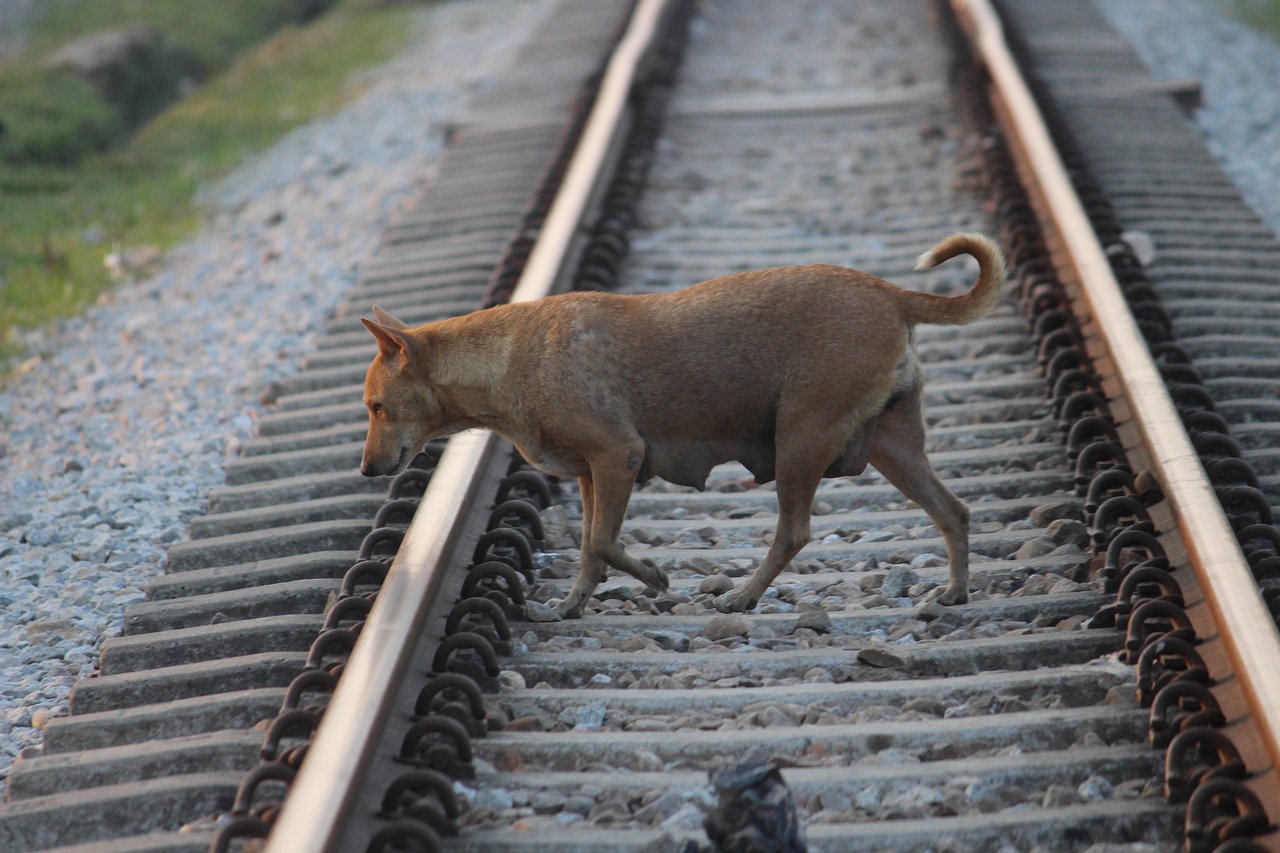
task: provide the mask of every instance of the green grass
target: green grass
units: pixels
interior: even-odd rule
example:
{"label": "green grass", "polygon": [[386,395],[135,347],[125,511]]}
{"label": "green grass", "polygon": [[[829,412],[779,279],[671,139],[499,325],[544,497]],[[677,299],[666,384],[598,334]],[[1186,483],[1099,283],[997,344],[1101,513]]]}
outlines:
{"label": "green grass", "polygon": [[216,0],[202,2],[196,0],[42,0],[39,13],[27,38],[28,53],[50,53],[70,39],[111,28],[141,24],[156,26],[163,31],[168,39],[193,57],[205,78],[228,66],[241,51],[286,25],[304,23],[330,4],[324,0]]}
{"label": "green grass", "polygon": [[[33,326],[76,313],[111,285],[103,259],[114,245],[167,247],[196,230],[201,216],[193,201],[196,190],[267,146],[291,128],[335,109],[359,92],[348,82],[354,72],[385,60],[405,44],[412,32],[410,7],[378,8],[359,0],[349,0],[304,26],[289,26],[233,62],[228,69],[140,129],[131,139],[73,162],[0,163],[0,360],[18,355],[12,341],[12,328]],[[193,3],[175,0],[172,5],[193,11],[256,5],[252,2]],[[90,0],[82,8],[108,5],[104,0]],[[112,0],[127,5],[146,5],[137,0]],[[70,6],[70,0],[56,0],[55,7]]]}
{"label": "green grass", "polygon": [[9,166],[71,166],[88,153],[105,150],[123,139],[125,128],[122,117],[116,109],[100,97],[92,84],[75,76],[36,68],[0,65],[0,116],[4,122],[4,134],[0,138],[0,161]]}
{"label": "green grass", "polygon": [[1267,33],[1274,37],[1280,38],[1280,0],[1235,0],[1234,7],[1234,12],[1239,19],[1251,27]]}

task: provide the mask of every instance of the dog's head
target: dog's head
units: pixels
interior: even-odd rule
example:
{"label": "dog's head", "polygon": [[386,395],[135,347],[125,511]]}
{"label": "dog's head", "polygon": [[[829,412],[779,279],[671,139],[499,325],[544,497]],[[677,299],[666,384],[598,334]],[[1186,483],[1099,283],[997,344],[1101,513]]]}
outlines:
{"label": "dog's head", "polygon": [[360,472],[367,477],[394,474],[402,471],[428,441],[439,436],[439,429],[448,418],[443,411],[437,395],[425,376],[425,343],[405,324],[376,306],[373,310],[378,322],[361,318],[361,322],[376,338],[379,350],[366,374],[364,400],[369,416],[369,426]]}

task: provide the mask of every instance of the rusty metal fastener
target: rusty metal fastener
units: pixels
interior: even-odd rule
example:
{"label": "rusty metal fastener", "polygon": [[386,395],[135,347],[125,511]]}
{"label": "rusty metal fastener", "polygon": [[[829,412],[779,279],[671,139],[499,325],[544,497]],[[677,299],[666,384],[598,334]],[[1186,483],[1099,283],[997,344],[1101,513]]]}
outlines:
{"label": "rusty metal fastener", "polygon": [[[415,703],[414,713],[420,717],[439,711],[445,704],[451,704],[449,697],[450,692],[460,693],[465,700],[471,720],[481,724],[485,722],[487,713],[480,689],[474,680],[460,673],[442,673],[432,677],[419,693]],[[474,737],[476,732],[469,726]]]}
{"label": "rusty metal fastener", "polygon": [[337,684],[337,679],[333,674],[323,670],[314,669],[304,671],[292,679],[287,689],[285,698],[282,704],[281,713],[298,708],[304,692],[314,689],[331,695]]}
{"label": "rusty metal fastener", "polygon": [[1063,402],[1059,413],[1060,423],[1063,429],[1069,429],[1071,422],[1089,412],[1109,417],[1109,408],[1103,395],[1096,391],[1080,391],[1072,394]]}
{"label": "rusty metal fastener", "polygon": [[1236,485],[1216,489],[1220,501],[1233,527],[1238,529],[1254,524],[1273,525],[1273,519],[1270,501],[1260,490],[1251,486]]}
{"label": "rusty metal fastener", "polygon": [[442,853],[441,843],[438,835],[427,826],[415,820],[402,818],[379,829],[372,837],[366,849],[367,853],[381,853],[394,849],[397,853],[409,849],[409,845],[416,845],[418,853]]}
{"label": "rusty metal fastener", "polygon": [[378,510],[372,523],[374,528],[382,528],[394,523],[407,525],[411,521],[420,501],[413,497],[401,497],[384,502]]}
{"label": "rusty metal fastener", "polygon": [[357,560],[367,560],[373,558],[375,549],[382,545],[390,545],[390,553],[383,556],[393,557],[403,540],[406,531],[390,527],[382,527],[373,530],[363,539],[357,554]]}
{"label": "rusty metal fastener", "polygon": [[1188,853],[1207,853],[1221,849],[1216,846],[1220,842],[1258,835],[1270,829],[1270,822],[1258,795],[1237,779],[1218,776],[1202,782],[1191,795],[1187,808],[1185,831]]}
{"label": "rusty metal fastener", "polygon": [[501,481],[496,498],[496,503],[500,504],[513,497],[522,498],[532,503],[532,497],[544,509],[550,507],[552,500],[551,486],[547,477],[534,470],[520,470],[512,473]]}
{"label": "rusty metal fastener", "polygon": [[369,583],[380,587],[385,578],[389,568],[388,564],[380,560],[363,559],[355,563],[344,575],[338,594],[343,597],[355,595],[355,588],[362,582]]}
{"label": "rusty metal fastener", "polygon": [[1132,473],[1124,449],[1112,442],[1094,442],[1081,450],[1076,462],[1075,482],[1078,496],[1086,495],[1088,485],[1092,478],[1098,471],[1115,468]]}
{"label": "rusty metal fastener", "polygon": [[452,781],[447,775],[431,769],[418,769],[401,774],[388,787],[382,801],[380,814],[389,817],[399,816],[416,800],[432,797],[440,803],[449,817],[456,817],[460,812],[460,805],[454,790]]}
{"label": "rusty metal fastener", "polygon": [[400,761],[446,773],[452,778],[474,779],[475,773],[469,731],[461,722],[449,716],[434,714],[416,722],[405,735],[397,757]]}
{"label": "rusty metal fastener", "polygon": [[1188,616],[1181,606],[1167,599],[1151,599],[1137,607],[1128,621],[1124,657],[1127,662],[1134,662],[1141,650],[1149,644],[1165,638],[1177,638],[1192,644],[1197,637]]}
{"label": "rusty metal fastener", "polygon": [[1135,605],[1148,600],[1167,600],[1179,607],[1184,607],[1185,603],[1180,584],[1169,572],[1166,565],[1150,562],[1137,564],[1121,574],[1120,585],[1115,603],[1116,619],[1116,626],[1122,630],[1127,630],[1128,621]]}
{"label": "rusty metal fastener", "polygon": [[432,673],[444,673],[448,670],[449,658],[454,652],[464,648],[471,648],[481,656],[486,674],[495,678],[500,674],[501,668],[498,663],[494,649],[485,638],[473,632],[462,632],[444,638],[433,657]]}
{"label": "rusty metal fastener", "polygon": [[309,738],[321,721],[321,714],[314,711],[296,708],[281,713],[272,722],[260,749],[260,758],[265,762],[270,762],[279,758],[280,743],[292,728],[301,727]]}
{"label": "rusty metal fastener", "polygon": [[1041,338],[1037,351],[1037,359],[1040,364],[1047,365],[1058,352],[1074,350],[1078,351],[1084,349],[1084,341],[1078,330],[1068,327],[1063,327],[1053,331]]}
{"label": "rusty metal fastener", "polygon": [[[373,599],[362,595],[349,595],[340,598],[335,602],[326,615],[323,627],[326,630],[340,627],[344,619],[359,623],[366,619],[373,606]],[[350,626],[353,631],[358,630],[359,624]]]}
{"label": "rusty metal fastener", "polygon": [[1092,373],[1091,366],[1091,361],[1088,356],[1082,349],[1074,348],[1060,348],[1053,355],[1045,366],[1045,379],[1044,386],[1047,391],[1052,391],[1056,386],[1059,378],[1071,370],[1076,370],[1085,373]]}
{"label": "rusty metal fastener", "polygon": [[1102,503],[1094,514],[1090,527],[1095,543],[1101,546],[1115,536],[1118,530],[1131,525],[1151,522],[1150,515],[1145,505],[1135,495],[1122,495],[1109,498]]}
{"label": "rusty metal fastener", "polygon": [[265,762],[258,765],[243,778],[237,790],[231,812],[233,816],[250,814],[259,788],[265,783],[278,782],[287,787],[294,779],[296,772],[294,768],[279,762]]}
{"label": "rusty metal fastener", "polygon": [[232,842],[236,840],[253,838],[264,839],[268,837],[271,825],[258,816],[245,814],[231,817],[219,822],[219,827],[209,847],[210,853],[227,853]]}
{"label": "rusty metal fastener", "polygon": [[357,637],[356,633],[350,629],[340,628],[335,628],[322,631],[312,643],[304,667],[310,669],[325,668],[323,664],[324,658],[331,653],[331,647],[338,645],[345,647],[347,654],[354,649]]}
{"label": "rusty metal fastener", "polygon": [[1138,701],[1140,707],[1150,707],[1156,694],[1168,684],[1176,680],[1189,680],[1208,685],[1212,682],[1207,666],[1199,652],[1187,641],[1177,637],[1164,637],[1146,646],[1139,655],[1136,666],[1138,678]]}
{"label": "rusty metal fastener", "polygon": [[1099,506],[1108,498],[1121,495],[1137,493],[1134,474],[1130,471],[1122,468],[1110,468],[1099,471],[1089,482],[1088,490],[1085,495],[1085,512],[1090,515],[1096,514]]}
{"label": "rusty metal fastener", "polygon": [[[1127,574],[1139,566],[1150,566],[1168,571],[1169,564],[1163,548],[1154,534],[1153,525],[1145,523],[1131,526],[1117,533],[1109,540],[1104,565],[1098,574],[1104,581],[1104,591],[1111,593],[1118,593],[1119,587]],[[1146,554],[1147,560],[1130,562],[1121,567],[1120,561],[1125,555],[1125,551],[1139,549]]]}
{"label": "rusty metal fastener", "polygon": [[1183,423],[1189,434],[1194,435],[1201,432],[1209,432],[1229,434],[1230,430],[1224,418],[1218,412],[1203,410],[1183,414]]}
{"label": "rusty metal fastener", "polygon": [[521,573],[531,584],[535,580],[535,570],[532,548],[528,540],[522,532],[513,528],[500,527],[488,531],[482,535],[472,554],[472,563],[481,564],[491,560],[507,562]]}
{"label": "rusty metal fastener", "polygon": [[484,597],[496,600],[511,617],[521,617],[526,599],[523,579],[509,563],[491,560],[479,564],[470,569],[463,581],[461,592],[462,597],[472,597],[483,591]]}
{"label": "rusty metal fastener", "polygon": [[1256,472],[1251,465],[1242,459],[1236,458],[1224,458],[1212,462],[1207,467],[1207,473],[1214,486],[1243,485],[1260,488],[1260,481]]}
{"label": "rusty metal fastener", "polygon": [[1180,383],[1172,383],[1167,386],[1168,392],[1174,403],[1177,410],[1182,413],[1199,409],[1214,411],[1215,405],[1212,397],[1203,386]]}
{"label": "rusty metal fastener", "polygon": [[1067,445],[1068,459],[1073,462],[1083,448],[1092,442],[1104,440],[1119,444],[1120,440],[1115,426],[1110,417],[1102,415],[1092,415],[1083,417],[1075,421],[1068,433]]}
{"label": "rusty metal fastener", "polygon": [[518,530],[535,543],[541,543],[546,537],[538,507],[527,501],[520,499],[512,499],[503,502],[492,510],[486,526],[491,530],[505,527]]}
{"label": "rusty metal fastener", "polygon": [[1180,680],[1169,683],[1157,693],[1152,704],[1149,719],[1149,740],[1153,748],[1166,749],[1177,734],[1195,727],[1207,726],[1216,728],[1225,724],[1225,719],[1217,699],[1206,685],[1186,680]]}
{"label": "rusty metal fastener", "polygon": [[1166,382],[1180,382],[1192,384],[1203,384],[1203,379],[1199,372],[1190,364],[1178,362],[1159,364],[1159,372]]}
{"label": "rusty metal fastener", "polygon": [[1246,776],[1247,770],[1234,743],[1218,728],[1198,727],[1180,732],[1170,742],[1166,756],[1166,771],[1165,788],[1166,798],[1172,802],[1186,801],[1195,789],[1206,780],[1225,777],[1238,779]]}
{"label": "rusty metal fastener", "polygon": [[476,596],[472,596],[464,599],[454,606],[447,617],[445,631],[446,635],[457,633],[462,625],[462,620],[470,614],[482,613],[488,616],[498,637],[504,640],[509,640],[513,637],[506,615],[498,604],[489,599]]}
{"label": "rusty metal fastener", "polygon": [[[1242,452],[1237,442],[1228,435],[1220,432],[1202,432],[1191,435],[1192,445],[1204,461],[1240,457]],[[1185,388],[1193,386],[1181,386]]]}
{"label": "rusty metal fastener", "polygon": [[[395,477],[389,487],[387,496],[388,500],[395,500],[404,497],[422,497],[430,481],[435,468],[429,469],[409,467]],[[414,494],[408,494],[411,490]]]}

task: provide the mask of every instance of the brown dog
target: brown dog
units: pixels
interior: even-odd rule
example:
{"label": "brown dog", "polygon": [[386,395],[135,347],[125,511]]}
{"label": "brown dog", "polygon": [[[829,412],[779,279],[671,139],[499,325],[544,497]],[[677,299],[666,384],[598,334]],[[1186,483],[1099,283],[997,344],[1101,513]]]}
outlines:
{"label": "brown dog", "polygon": [[577,617],[610,565],[660,590],[668,586],[663,571],[628,554],[618,540],[633,485],[654,476],[701,489],[713,465],[738,459],[761,483],[776,479],[780,521],[765,559],[745,584],[716,601],[721,610],[749,611],[810,537],[811,505],[821,478],[862,473],[868,462],[927,512],[946,539],[951,578],[938,599],[947,605],[968,599],[968,508],[939,481],[924,452],[923,375],[914,350],[915,324],[965,324],[984,316],[998,300],[1006,273],[1000,250],[982,234],[955,234],[921,256],[916,269],[927,269],[963,253],[976,257],[980,270],[976,286],[965,295],[946,297],[907,291],[865,273],[830,265],[783,267],[728,275],[671,293],[626,296],[599,292],[576,292],[502,306],[412,329],[375,307],[378,322],[362,320],[380,346],[366,377],[365,402],[371,419],[361,470],[367,476],[396,473],[427,441],[473,427],[486,427],[511,440],[529,462],[551,475],[578,478],[583,502],[581,568],[575,586],[557,608],[564,617]]}

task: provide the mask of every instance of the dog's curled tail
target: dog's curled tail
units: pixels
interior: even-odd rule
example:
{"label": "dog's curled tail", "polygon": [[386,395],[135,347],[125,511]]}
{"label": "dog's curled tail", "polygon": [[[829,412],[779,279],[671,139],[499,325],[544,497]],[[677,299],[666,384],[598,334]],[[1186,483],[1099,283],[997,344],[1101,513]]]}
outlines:
{"label": "dog's curled tail", "polygon": [[986,315],[998,301],[1007,275],[1004,257],[998,246],[990,238],[978,233],[955,233],[945,238],[919,257],[914,269],[928,270],[958,255],[967,254],[978,260],[979,274],[977,282],[970,291],[959,296],[950,297],[907,291],[903,303],[907,322],[943,325],[960,325],[972,322]]}

